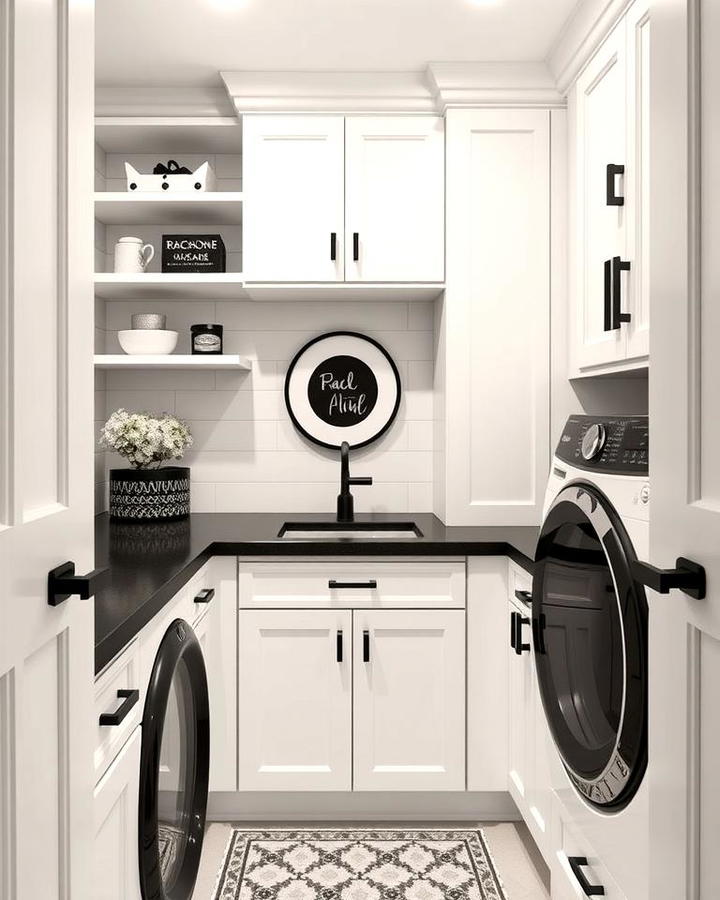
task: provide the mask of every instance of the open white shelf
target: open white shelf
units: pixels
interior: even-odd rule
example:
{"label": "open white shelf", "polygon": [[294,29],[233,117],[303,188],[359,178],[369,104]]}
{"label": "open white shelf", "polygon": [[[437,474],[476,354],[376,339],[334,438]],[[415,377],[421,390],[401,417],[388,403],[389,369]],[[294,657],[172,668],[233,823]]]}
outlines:
{"label": "open white shelf", "polygon": [[102,354],[93,356],[96,369],[143,369],[158,368],[166,370],[185,370],[200,369],[223,370],[251,370],[251,361],[236,354],[208,355],[184,355],[178,354],[154,355]]}
{"label": "open white shelf", "polygon": [[108,153],[136,154],[141,153],[178,154],[182,153],[203,154],[240,154],[242,145],[242,125],[236,117],[98,117],[95,121],[95,135],[97,143]]}
{"label": "open white shelf", "polygon": [[394,301],[432,301],[445,291],[445,284],[409,283],[306,283],[288,284],[266,283],[246,283],[244,287],[246,297],[258,301],[290,301],[294,300],[359,301],[377,302]]}
{"label": "open white shelf", "polygon": [[95,296],[105,299],[232,299],[247,298],[242,273],[200,273],[176,274],[154,273],[131,274],[117,273],[95,273]]}
{"label": "open white shelf", "polygon": [[124,191],[95,193],[95,219],[107,225],[171,225],[175,224],[190,225],[237,225],[242,223],[242,192],[183,192],[179,193],[163,192],[132,193]]}

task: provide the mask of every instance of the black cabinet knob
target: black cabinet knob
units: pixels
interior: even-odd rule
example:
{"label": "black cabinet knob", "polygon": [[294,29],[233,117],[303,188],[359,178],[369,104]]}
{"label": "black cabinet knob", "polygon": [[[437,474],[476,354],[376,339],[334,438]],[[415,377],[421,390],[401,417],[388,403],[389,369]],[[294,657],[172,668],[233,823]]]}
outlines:
{"label": "black cabinet knob", "polygon": [[75,575],[75,566],[74,562],[69,561],[51,570],[48,574],[48,605],[57,606],[73,595],[78,595],[83,599],[87,599],[95,594],[105,580],[108,573],[106,568],[95,569],[86,575],[80,576]]}

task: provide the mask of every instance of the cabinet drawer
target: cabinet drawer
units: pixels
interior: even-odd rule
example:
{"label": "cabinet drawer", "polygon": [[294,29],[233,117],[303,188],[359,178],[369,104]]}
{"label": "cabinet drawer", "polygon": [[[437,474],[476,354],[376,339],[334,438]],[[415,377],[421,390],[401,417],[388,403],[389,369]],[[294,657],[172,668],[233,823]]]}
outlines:
{"label": "cabinet drawer", "polygon": [[509,561],[509,578],[508,582],[509,586],[509,596],[512,603],[521,608],[525,609],[528,605],[532,591],[532,576],[519,566],[511,561]]}
{"label": "cabinet drawer", "polygon": [[[141,721],[144,700],[140,674],[140,663],[139,640],[134,640],[123,652],[98,678],[95,685],[95,698],[93,714],[96,732],[94,755],[94,771],[96,783],[103,775],[134,729]],[[128,710],[118,725],[100,725],[100,715],[115,713],[124,709]],[[137,700],[118,692],[139,691]]]}
{"label": "cabinet drawer", "polygon": [[556,854],[552,871],[552,897],[561,900],[582,900],[593,895],[587,892],[586,887],[603,887],[605,900],[626,900],[625,896],[600,860],[596,856],[580,831],[565,820],[561,814],[559,825],[560,829],[559,838],[560,848]]}
{"label": "cabinet drawer", "polygon": [[465,560],[438,561],[392,562],[366,560],[349,562],[336,559],[307,562],[286,561],[267,563],[254,563],[239,570],[239,604],[241,608],[422,608],[465,608]]}

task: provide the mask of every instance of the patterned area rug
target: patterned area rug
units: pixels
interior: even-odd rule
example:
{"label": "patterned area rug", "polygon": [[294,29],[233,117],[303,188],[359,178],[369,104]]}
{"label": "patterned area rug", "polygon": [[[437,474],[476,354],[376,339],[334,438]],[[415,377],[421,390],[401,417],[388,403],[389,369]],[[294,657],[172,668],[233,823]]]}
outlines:
{"label": "patterned area rug", "polygon": [[507,900],[482,831],[448,830],[289,830],[257,831],[237,828],[232,830],[213,900]]}

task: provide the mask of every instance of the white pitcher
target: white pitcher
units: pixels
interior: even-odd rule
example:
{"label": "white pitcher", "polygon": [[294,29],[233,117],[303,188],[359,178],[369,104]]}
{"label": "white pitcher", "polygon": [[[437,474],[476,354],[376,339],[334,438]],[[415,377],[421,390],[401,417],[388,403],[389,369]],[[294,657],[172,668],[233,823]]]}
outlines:
{"label": "white pitcher", "polygon": [[119,273],[144,273],[147,266],[154,257],[154,247],[150,244],[143,244],[142,238],[127,236],[119,239],[114,248],[114,272]]}

